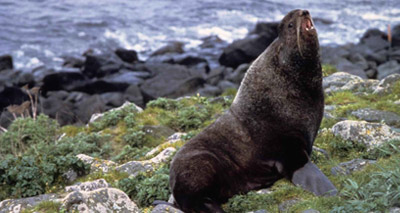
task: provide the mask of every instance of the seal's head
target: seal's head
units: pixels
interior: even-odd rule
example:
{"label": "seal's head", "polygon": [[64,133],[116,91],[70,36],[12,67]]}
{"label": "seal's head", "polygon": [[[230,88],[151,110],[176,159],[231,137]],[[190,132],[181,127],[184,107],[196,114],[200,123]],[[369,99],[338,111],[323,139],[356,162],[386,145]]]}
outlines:
{"label": "seal's head", "polygon": [[318,53],[319,46],[317,33],[312,19],[310,13],[306,10],[297,9],[290,12],[284,17],[279,26],[279,39],[284,45],[292,49],[298,50],[295,52],[303,58],[310,58],[315,57],[316,53]]}

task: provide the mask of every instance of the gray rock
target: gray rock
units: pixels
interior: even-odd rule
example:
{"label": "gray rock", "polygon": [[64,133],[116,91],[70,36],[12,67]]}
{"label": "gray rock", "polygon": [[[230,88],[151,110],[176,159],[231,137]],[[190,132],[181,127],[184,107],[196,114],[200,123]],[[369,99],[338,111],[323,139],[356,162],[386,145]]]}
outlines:
{"label": "gray rock", "polygon": [[116,163],[112,161],[95,158],[89,156],[84,154],[78,154],[76,157],[81,160],[86,164],[89,164],[91,167],[91,172],[101,171],[105,173],[109,172],[111,169],[117,165]]}
{"label": "gray rock", "polygon": [[250,66],[250,64],[241,64],[227,77],[227,81],[228,80],[232,82],[238,84],[240,84],[245,75],[247,71]]}
{"label": "gray rock", "polygon": [[217,96],[221,94],[222,92],[222,91],[219,87],[208,84],[205,84],[203,88],[201,88],[196,92],[202,96],[211,97]]}
{"label": "gray rock", "polygon": [[124,96],[123,94],[123,99],[127,101],[131,102],[137,105],[138,106],[143,107],[144,105],[144,99],[141,92],[140,88],[136,85],[130,85],[125,91]]}
{"label": "gray rock", "polygon": [[154,148],[148,152],[145,156],[151,156],[158,152],[162,151],[163,146],[164,147],[171,146],[181,141],[181,137],[182,137],[188,134],[185,133],[177,132],[171,135],[167,138],[166,142],[163,143]]}
{"label": "gray rock", "polygon": [[66,186],[65,190],[66,192],[83,191],[87,191],[85,192],[96,190],[102,188],[107,188],[111,186],[112,185],[108,184],[106,180],[102,179],[97,179],[99,180],[90,181],[81,183],[77,183],[73,185],[69,186]]}
{"label": "gray rock", "polygon": [[280,204],[279,204],[278,208],[279,212],[289,212],[289,209],[294,205],[299,202],[299,199],[290,199],[292,200],[287,200]]}
{"label": "gray rock", "polygon": [[61,176],[66,180],[67,183],[71,183],[75,181],[78,177],[78,174],[72,169],[70,169]]}
{"label": "gray rock", "polygon": [[226,80],[223,80],[218,83],[218,87],[223,91],[227,90],[228,89],[237,89],[239,86],[238,85]]}
{"label": "gray rock", "polygon": [[184,52],[183,47],[184,47],[184,43],[176,41],[172,42],[170,42],[170,43],[158,49],[151,54],[153,56],[158,55],[162,55],[168,53],[182,53]]}
{"label": "gray rock", "polygon": [[8,212],[16,213],[20,213],[23,209],[32,207],[44,201],[55,201],[59,198],[58,195],[54,194],[44,194],[38,196],[25,198],[17,199],[8,199],[0,202],[0,213],[10,213]]}
{"label": "gray rock", "polygon": [[389,209],[389,213],[400,213],[400,208],[398,207],[393,207]]}
{"label": "gray rock", "polygon": [[151,212],[152,213],[184,213],[184,212],[171,206],[163,204],[159,204],[161,205],[157,205]]}
{"label": "gray rock", "polygon": [[377,69],[378,71],[378,79],[382,79],[392,74],[400,74],[400,65],[396,60],[392,60],[380,65],[379,65]]}
{"label": "gray rock", "polygon": [[332,133],[336,136],[338,136],[346,140],[364,144],[370,149],[378,146],[390,140],[396,139],[400,139],[400,134],[395,132],[388,126],[384,124],[376,123],[371,123],[364,121],[358,121],[347,120],[336,123],[332,128]]}
{"label": "gray rock", "polygon": [[145,125],[142,130],[148,135],[157,139],[164,138],[166,138],[170,136],[176,132],[172,129],[166,126],[156,125]]}
{"label": "gray rock", "polygon": [[[105,80],[106,82],[121,83],[131,84],[140,85],[144,81],[142,77],[144,75],[143,73],[135,72],[119,72],[112,75],[108,76],[102,79]],[[148,77],[151,74],[147,73],[146,73]]]}
{"label": "gray rock", "polygon": [[255,192],[258,194],[270,194],[273,192],[268,188],[264,189],[261,189]]}
{"label": "gray rock", "polygon": [[337,72],[333,74],[324,78],[323,81],[323,86],[325,93],[329,93],[348,90],[350,91],[357,92],[374,91],[379,83],[379,81],[375,80],[366,80],[354,75],[348,73],[342,72]]}
{"label": "gray rock", "polygon": [[344,58],[340,58],[336,63],[336,68],[341,71],[344,72],[361,77],[361,78],[366,79],[367,77],[362,67],[358,67],[360,66],[352,63],[348,60]]}
{"label": "gray rock", "polygon": [[357,159],[353,159],[353,160],[347,162],[343,162],[341,163],[337,166],[332,168],[331,170],[331,174],[336,176],[341,175],[348,175],[356,171],[359,171],[363,169],[366,165],[373,164],[377,161],[373,160]]}
{"label": "gray rock", "polygon": [[77,110],[76,108],[75,112],[79,120],[83,123],[87,123],[90,119],[93,114],[104,112],[106,109],[105,103],[103,99],[100,95],[92,95],[87,98],[76,104],[77,106]]}
{"label": "gray rock", "polygon": [[365,108],[367,109],[359,109],[350,113],[352,115],[360,119],[370,122],[383,122],[389,125],[394,126],[400,126],[400,116],[395,113],[391,112],[377,110],[371,109]]}
{"label": "gray rock", "polygon": [[77,211],[78,212],[120,212],[122,213],[135,212],[135,213],[140,211],[136,204],[130,200],[128,196],[122,191],[118,189],[112,188],[101,188],[96,190],[87,192],[85,191],[76,191],[72,192],[65,197],[62,201],[62,207],[66,209],[69,212]]}
{"label": "gray rock", "polygon": [[[144,110],[133,103],[127,102],[124,103],[124,104],[117,108],[112,109],[107,112],[112,112],[117,111],[124,110],[125,107],[131,107],[129,106],[135,107],[136,111],[139,113],[143,111]],[[93,114],[90,119],[89,122],[90,123],[97,121],[103,117],[104,115],[104,113],[95,113],[97,114]]]}
{"label": "gray rock", "polygon": [[129,63],[134,63],[132,62],[138,61],[138,59],[137,52],[133,50],[129,50],[121,48],[118,48],[115,52],[118,57],[122,60]]}
{"label": "gray rock", "polygon": [[392,92],[392,89],[395,84],[400,81],[400,74],[394,74],[387,76],[387,77],[380,81],[376,88],[373,92],[374,94],[383,95],[387,94]]}
{"label": "gray rock", "polygon": [[[206,79],[206,82],[211,85],[217,85],[224,77],[226,73],[231,73],[234,70],[231,68],[227,68],[222,66],[211,70]],[[228,69],[228,72],[227,71]]]}
{"label": "gray rock", "polygon": [[141,172],[148,172],[153,171],[163,163],[167,162],[173,155],[176,151],[176,149],[172,147],[168,147],[161,152],[156,156],[149,160],[141,161],[131,161],[116,167],[116,170],[119,171],[128,173],[131,176],[135,176]]}
{"label": "gray rock", "polygon": [[268,211],[264,209],[261,209],[259,210],[247,212],[248,213],[268,213]]}

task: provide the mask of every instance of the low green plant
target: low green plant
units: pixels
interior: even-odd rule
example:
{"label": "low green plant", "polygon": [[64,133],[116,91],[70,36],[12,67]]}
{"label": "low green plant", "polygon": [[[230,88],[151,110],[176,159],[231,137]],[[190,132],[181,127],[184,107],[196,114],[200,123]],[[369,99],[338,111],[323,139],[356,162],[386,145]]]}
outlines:
{"label": "low green plant", "polygon": [[166,164],[154,172],[150,173],[141,173],[135,177],[131,178],[127,178],[120,180],[118,184],[119,188],[129,195],[129,197],[137,203],[140,207],[144,207],[149,206],[156,200],[167,200],[170,193],[169,188],[169,169]]}
{"label": "low green plant", "polygon": [[62,206],[62,203],[53,201],[43,201],[33,207],[22,210],[21,213],[33,213],[38,212],[45,213],[64,212],[68,212],[60,206]]}

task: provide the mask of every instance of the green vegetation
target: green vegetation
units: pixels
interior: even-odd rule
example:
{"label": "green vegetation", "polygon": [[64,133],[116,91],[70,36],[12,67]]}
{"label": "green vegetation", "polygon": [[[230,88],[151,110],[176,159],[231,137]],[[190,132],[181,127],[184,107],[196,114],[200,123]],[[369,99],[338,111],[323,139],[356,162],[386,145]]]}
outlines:
{"label": "green vegetation", "polygon": [[330,75],[336,72],[337,72],[337,71],[336,67],[333,66],[328,64],[324,64],[323,66],[322,64],[322,69],[323,77],[329,76]]}
{"label": "green vegetation", "polygon": [[[134,105],[128,105],[119,110],[113,110],[105,113],[95,121],[84,127],[69,126],[59,127],[55,121],[43,115],[39,115],[34,119],[30,117],[17,118],[8,129],[8,131],[0,135],[0,199],[26,197],[51,192],[60,192],[67,183],[62,174],[71,169],[80,175],[75,182],[90,181],[103,178],[114,187],[123,190],[146,213],[152,209],[151,205],[154,200],[167,200],[171,193],[168,186],[169,174],[169,162],[163,164],[153,172],[142,173],[132,178],[125,173],[112,170],[107,173],[99,171],[89,173],[89,167],[76,158],[76,154],[85,154],[90,156],[114,161],[119,164],[134,160],[144,160],[155,156],[158,152],[150,156],[145,156],[148,152],[165,141],[165,136],[156,136],[145,130],[149,126],[165,126],[177,132],[187,132],[181,141],[172,145],[168,144],[161,145],[159,151],[169,146],[179,149],[182,145],[200,132],[210,124],[230,106],[236,94],[236,90],[226,90],[222,97],[210,98],[196,96],[174,100],[162,98],[149,102],[144,112],[139,112]],[[286,209],[287,212],[301,212],[310,208],[325,212],[385,212],[391,207],[400,205],[400,140],[393,140],[379,147],[369,150],[362,144],[344,140],[333,135],[328,129],[342,119],[356,119],[350,112],[363,108],[368,108],[394,112],[400,115],[400,107],[393,103],[400,99],[400,81],[392,89],[392,93],[386,95],[364,94],[356,94],[349,91],[342,91],[326,95],[326,105],[336,105],[331,112],[334,118],[324,118],[314,145],[327,152],[314,151],[310,159],[323,171],[339,190],[339,195],[334,197],[318,197],[295,186],[286,180],[277,181],[266,193],[252,192],[235,196],[222,206],[228,212],[245,212],[265,209],[270,212],[278,212],[278,206],[289,200],[295,200],[294,204]],[[367,165],[363,170],[347,175],[332,176],[331,169],[339,164],[356,158],[377,160],[375,164]],[[62,212],[60,203],[46,201],[23,212]],[[333,66],[323,65],[324,77],[337,71]]]}

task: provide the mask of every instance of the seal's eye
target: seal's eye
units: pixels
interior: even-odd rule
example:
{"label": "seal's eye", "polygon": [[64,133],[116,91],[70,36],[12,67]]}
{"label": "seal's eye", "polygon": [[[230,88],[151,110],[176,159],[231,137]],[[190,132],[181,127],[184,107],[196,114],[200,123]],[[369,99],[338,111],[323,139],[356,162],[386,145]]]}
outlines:
{"label": "seal's eye", "polygon": [[288,27],[291,28],[293,27],[293,23],[291,23],[293,22],[289,23]]}

